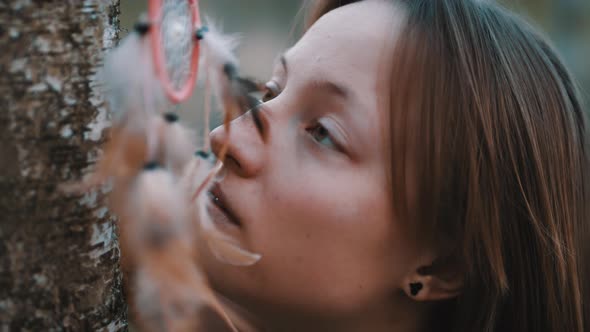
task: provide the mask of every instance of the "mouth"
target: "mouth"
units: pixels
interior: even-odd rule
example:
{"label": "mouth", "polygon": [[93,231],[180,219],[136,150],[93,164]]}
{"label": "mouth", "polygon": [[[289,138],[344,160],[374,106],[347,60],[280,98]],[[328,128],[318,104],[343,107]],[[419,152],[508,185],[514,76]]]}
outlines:
{"label": "mouth", "polygon": [[211,216],[215,221],[227,224],[231,224],[237,227],[241,227],[242,225],[238,218],[236,216],[231,209],[223,193],[223,192],[218,184],[214,184],[207,194],[212,204],[209,205],[208,210]]}

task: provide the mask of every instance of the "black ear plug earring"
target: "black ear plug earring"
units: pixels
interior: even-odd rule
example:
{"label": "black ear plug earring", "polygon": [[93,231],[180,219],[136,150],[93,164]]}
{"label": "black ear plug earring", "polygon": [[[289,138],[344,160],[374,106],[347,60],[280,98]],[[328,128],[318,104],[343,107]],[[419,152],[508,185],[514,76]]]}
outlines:
{"label": "black ear plug earring", "polygon": [[423,287],[423,284],[419,282],[415,283],[410,283],[410,291],[412,296],[416,296],[420,291]]}

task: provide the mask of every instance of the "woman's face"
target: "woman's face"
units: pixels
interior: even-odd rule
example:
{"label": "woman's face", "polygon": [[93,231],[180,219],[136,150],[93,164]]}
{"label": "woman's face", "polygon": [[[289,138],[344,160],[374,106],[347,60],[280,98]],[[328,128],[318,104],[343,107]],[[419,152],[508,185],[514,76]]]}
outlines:
{"label": "woman's face", "polygon": [[[288,311],[311,315],[321,313],[327,315],[353,314],[387,300],[399,286],[413,256],[399,223],[392,217],[390,184],[388,177],[388,79],[392,40],[402,21],[390,4],[377,1],[364,1],[332,11],[324,16],[278,61],[269,84],[271,92],[261,111],[265,135],[261,138],[249,114],[236,119],[231,123],[229,156],[226,164],[227,172],[219,187],[222,192],[222,203],[238,220],[240,226],[224,223],[224,218],[214,213],[214,218],[226,232],[247,249],[263,256],[258,263],[249,267],[236,267],[223,264],[212,257],[205,257],[205,267],[215,287],[232,299],[248,306],[250,310]],[[214,149],[218,148],[228,133],[220,126],[211,135]]]}

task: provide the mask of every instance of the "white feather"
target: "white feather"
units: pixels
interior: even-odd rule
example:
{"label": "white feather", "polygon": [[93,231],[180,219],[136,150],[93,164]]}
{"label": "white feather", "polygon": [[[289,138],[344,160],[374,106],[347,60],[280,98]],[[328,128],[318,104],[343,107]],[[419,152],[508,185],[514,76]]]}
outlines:
{"label": "white feather", "polygon": [[261,259],[262,255],[248,251],[224,237],[211,236],[208,240],[208,246],[214,256],[221,262],[229,265],[238,266],[250,266],[256,264]]}
{"label": "white feather", "polygon": [[231,86],[229,81],[224,72],[224,65],[229,64],[237,68],[239,63],[234,53],[239,43],[239,37],[236,35],[225,35],[219,30],[211,19],[207,18],[205,21],[209,30],[204,34],[204,38],[200,41],[202,54],[201,61],[202,66],[200,72],[205,75],[211,85],[213,94],[216,100],[216,105],[223,105],[222,101],[225,92],[230,90]]}
{"label": "white feather", "polygon": [[164,165],[180,177],[185,167],[191,160],[196,147],[194,143],[196,139],[195,133],[191,131],[178,122],[173,123],[166,123],[163,133],[163,139],[162,144],[164,160]]}
{"label": "white feather", "polygon": [[98,71],[98,78],[101,82],[111,109],[115,115],[115,124],[123,125],[130,128],[136,128],[144,130],[147,123],[148,116],[159,112],[166,107],[167,102],[160,83],[156,76],[151,53],[150,41],[147,36],[141,36],[137,33],[131,33],[121,42],[119,46],[106,55],[104,66]]}
{"label": "white feather", "polygon": [[181,177],[186,166],[189,163],[196,148],[195,142],[196,140],[196,134],[179,122],[168,122],[161,116],[151,116],[146,127],[146,137],[148,148],[148,161],[157,161],[167,169],[173,172],[176,176]]}
{"label": "white feather", "polygon": [[185,242],[188,247],[192,241],[194,230],[188,222],[188,208],[187,201],[182,190],[177,186],[173,174],[163,168],[153,170],[146,170],[139,174],[130,192],[128,200],[129,215],[131,215],[137,224],[135,229],[128,228],[136,249],[143,250],[150,246],[150,241],[153,237],[158,232],[177,241]]}
{"label": "white feather", "polygon": [[[215,304],[211,296],[211,292],[206,289],[207,285],[203,282],[204,278],[189,261],[184,266],[179,266],[180,261],[168,262],[150,261],[144,264],[137,272],[135,278],[135,284],[137,288],[135,292],[135,301],[138,314],[141,318],[142,328],[152,331],[187,331],[194,330],[195,320],[195,314],[202,305]],[[178,268],[182,269],[182,275],[178,275]],[[167,264],[169,269],[163,269]],[[175,256],[170,259],[175,260]]]}

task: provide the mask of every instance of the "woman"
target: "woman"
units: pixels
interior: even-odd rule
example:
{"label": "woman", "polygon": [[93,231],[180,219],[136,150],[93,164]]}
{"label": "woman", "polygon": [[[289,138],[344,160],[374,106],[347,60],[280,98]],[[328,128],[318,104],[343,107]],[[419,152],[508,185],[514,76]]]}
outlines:
{"label": "woman", "polygon": [[[587,297],[588,224],[586,130],[578,94],[570,75],[547,42],[518,18],[488,1],[465,0],[345,1],[316,1],[310,9],[310,26],[301,40],[278,60],[260,114],[263,125],[262,139],[249,115],[235,119],[231,125],[227,175],[212,194],[221,211],[215,217],[235,239],[264,258],[248,269],[225,265],[208,256],[204,266],[215,287],[239,307],[246,309],[263,331],[583,331]],[[227,133],[220,127],[210,135],[216,152]]]}

